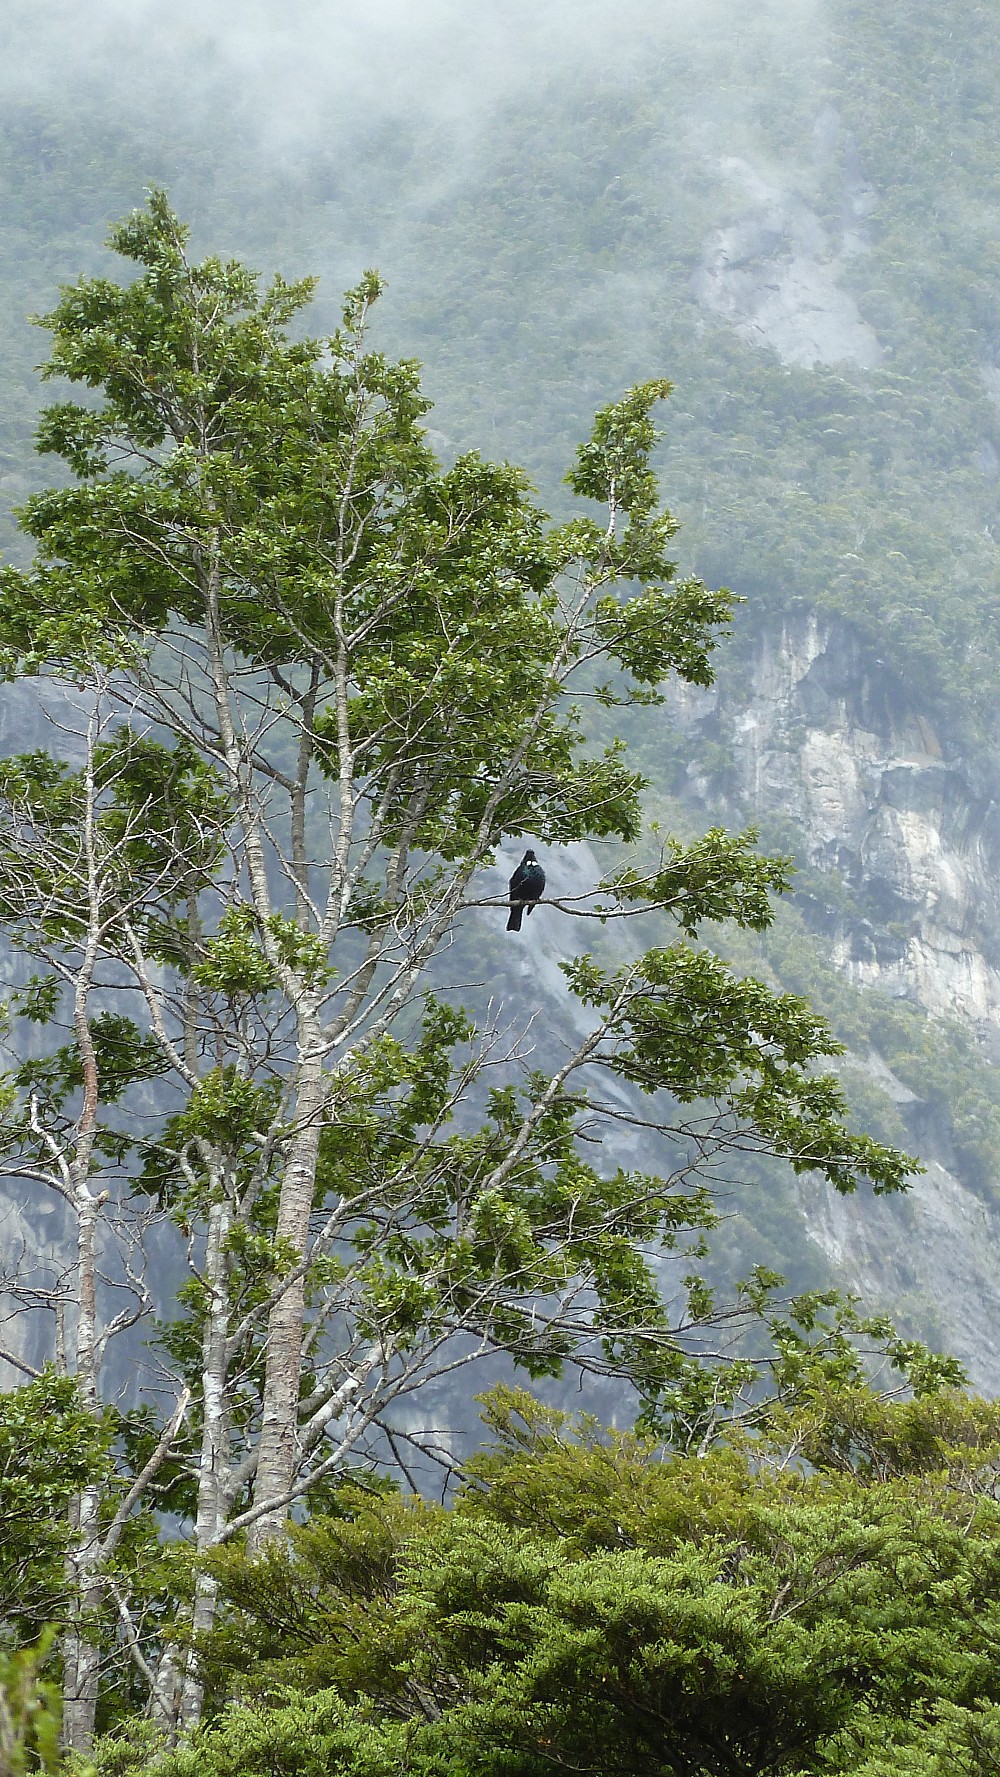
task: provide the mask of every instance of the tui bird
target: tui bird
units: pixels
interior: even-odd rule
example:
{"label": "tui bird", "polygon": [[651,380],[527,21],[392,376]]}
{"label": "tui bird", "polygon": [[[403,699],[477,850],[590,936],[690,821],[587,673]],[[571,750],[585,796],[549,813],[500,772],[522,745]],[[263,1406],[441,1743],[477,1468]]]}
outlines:
{"label": "tui bird", "polygon": [[534,905],[544,892],[546,881],[544,869],[538,862],[534,851],[528,849],[509,881],[510,911],[506,929],[510,931],[520,931],[523,912],[531,913]]}

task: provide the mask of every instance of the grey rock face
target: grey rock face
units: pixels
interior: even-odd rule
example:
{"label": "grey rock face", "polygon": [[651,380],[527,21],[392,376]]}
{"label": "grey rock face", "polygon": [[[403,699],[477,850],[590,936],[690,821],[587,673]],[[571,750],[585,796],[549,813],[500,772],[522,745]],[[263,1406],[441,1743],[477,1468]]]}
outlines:
{"label": "grey rock face", "polygon": [[[785,817],[803,838],[808,861],[841,877],[870,911],[867,919],[833,915],[825,934],[835,966],[857,987],[909,1000],[933,1016],[957,1017],[976,1034],[983,1058],[1000,1059],[1000,789],[991,760],[964,758],[919,707],[884,660],[875,657],[848,625],[803,616],[757,638],[744,687],[700,692],[685,687],[674,695],[673,718],[691,733],[727,738],[732,765],[726,814]],[[856,1058],[898,1104],[927,1170],[904,1200],[841,1199],[810,1184],[799,1195],[808,1229],[846,1280],[869,1301],[891,1306],[907,1301],[966,1364],[977,1387],[1000,1392],[1000,1216],[962,1179],[946,1138],[877,1055]],[[719,791],[692,767],[693,799],[718,812]]]}
{"label": "grey rock face", "polygon": [[757,641],[752,668],[753,699],[743,704],[685,688],[674,700],[681,724],[696,727],[710,717],[731,734],[739,801],[758,814],[782,814],[803,833],[810,863],[836,871],[880,907],[898,930],[891,943],[866,941],[852,928],[837,939],[836,960],[853,982],[909,998],[932,1014],[957,1015],[973,1023],[984,1042],[1000,1044],[1000,790],[984,781],[984,765],[946,754],[946,745],[926,715],[908,701],[888,664],[871,656],[847,627],[805,618]]}
{"label": "grey rock face", "polygon": [[861,182],[850,200],[840,243],[833,244],[815,213],[800,196],[763,175],[742,158],[729,157],[720,168],[741,193],[746,207],[741,217],[708,238],[694,282],[695,295],[706,308],[728,320],[740,336],[752,344],[772,348],[785,364],[805,366],[850,361],[869,369],[881,361],[882,351],[874,331],[861,317],[853,298],[837,284],[842,260],[866,249],[862,220],[875,201],[867,186]]}
{"label": "grey rock face", "polygon": [[961,1359],[974,1388],[993,1396],[1000,1391],[1000,1218],[948,1168],[924,1153],[925,1170],[902,1200],[844,1197],[811,1183],[801,1191],[802,1212],[811,1234],[839,1273],[867,1304],[914,1316],[931,1343]]}

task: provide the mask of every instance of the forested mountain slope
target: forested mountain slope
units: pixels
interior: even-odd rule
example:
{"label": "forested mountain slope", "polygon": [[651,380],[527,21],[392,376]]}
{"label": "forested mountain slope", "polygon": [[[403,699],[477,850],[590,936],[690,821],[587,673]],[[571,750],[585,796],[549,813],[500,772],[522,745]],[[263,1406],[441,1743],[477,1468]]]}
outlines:
{"label": "forested mountain slope", "polygon": [[[410,16],[376,7],[367,26],[316,3],[284,27],[257,10],[93,6],[83,31],[72,5],[9,6],[0,161],[5,217],[0,257],[6,400],[0,439],[0,489],[11,504],[52,473],[30,453],[42,343],[22,317],[50,306],[55,285],[97,265],[102,231],[158,181],[195,226],[196,245],[323,277],[317,325],[331,325],[342,287],[373,262],[390,280],[378,323],[380,344],[423,359],[435,443],[445,457],[472,446],[525,464],[555,512],[567,502],[558,480],[594,410],[638,377],[665,374],[675,383],[660,466],[684,564],[745,597],[735,642],[721,653],[718,693],[676,700],[629,731],[657,819],[683,829],[750,818],[803,865],[799,894],[766,943],[765,962],[780,983],[810,993],[853,1049],[846,1075],[861,1114],[926,1157],[930,1171],[900,1206],[833,1202],[824,1213],[772,1175],[733,1200],[743,1217],[721,1230],[719,1264],[765,1259],[812,1279],[828,1267],[958,1350],[981,1385],[1000,1386],[995,1343],[1000,1220],[1000,1010],[997,487],[1000,483],[1000,328],[997,256],[1000,82],[991,9],[962,0],[883,7],[872,0],[789,0],[748,11],[732,0],[695,8],[576,6],[507,6],[487,25],[448,5]],[[554,960],[569,946],[552,914],[531,931],[547,966],[512,965],[559,1006]],[[26,744],[21,710],[4,721],[4,745]],[[25,551],[4,515],[3,549]]]}

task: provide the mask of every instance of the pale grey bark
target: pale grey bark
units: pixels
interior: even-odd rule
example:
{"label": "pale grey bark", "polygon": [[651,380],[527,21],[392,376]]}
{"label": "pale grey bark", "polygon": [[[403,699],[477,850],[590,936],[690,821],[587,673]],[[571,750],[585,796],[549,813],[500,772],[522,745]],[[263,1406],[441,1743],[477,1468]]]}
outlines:
{"label": "pale grey bark", "polygon": [[[259,1504],[283,1497],[293,1482],[299,1463],[299,1403],[305,1318],[306,1274],[301,1270],[287,1282],[270,1311],[267,1327],[267,1363],[256,1465],[255,1503]],[[309,1248],[309,1228],[315,1196],[320,1127],[327,1091],[322,1068],[322,1054],[320,1050],[308,1058],[300,1074],[296,1106],[300,1124],[283,1176],[276,1231],[279,1240],[304,1257]],[[250,1546],[257,1550],[284,1525],[287,1506],[263,1511],[250,1531]]]}

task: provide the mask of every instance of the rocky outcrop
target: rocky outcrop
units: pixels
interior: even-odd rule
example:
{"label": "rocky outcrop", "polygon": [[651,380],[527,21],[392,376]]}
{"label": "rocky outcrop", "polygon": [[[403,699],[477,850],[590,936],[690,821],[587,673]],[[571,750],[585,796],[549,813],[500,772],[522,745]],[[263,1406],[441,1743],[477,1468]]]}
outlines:
{"label": "rocky outcrop", "polygon": [[725,318],[748,343],[772,348],[785,364],[806,366],[849,361],[868,369],[882,361],[882,349],[873,329],[862,319],[854,299],[838,282],[843,259],[864,250],[863,220],[875,199],[862,180],[849,199],[849,217],[838,240],[832,238],[808,203],[795,190],[782,186],[737,156],[721,162],[720,173],[739,190],[741,215],[707,239],[693,283],[695,295],[708,310]]}
{"label": "rocky outcrop", "polygon": [[[689,736],[688,796],[712,818],[782,818],[807,861],[830,880],[828,897],[819,889],[803,899],[804,910],[825,953],[856,987],[908,1000],[932,1016],[956,1018],[975,1033],[983,1060],[1000,1059],[1000,781],[990,758],[966,756],[886,663],[845,623],[802,616],[756,636],[740,678],[703,692],[684,687],[672,694],[671,717]],[[877,1054],[855,1059],[895,1101],[926,1171],[904,1200],[841,1199],[810,1184],[798,1196],[810,1232],[844,1280],[871,1303],[904,1310],[923,1330],[961,1357],[978,1387],[1000,1393],[1000,1214],[961,1174],[947,1132]]]}
{"label": "rocky outcrop", "polygon": [[991,1395],[1000,1394],[1000,1217],[950,1169],[925,1152],[924,1169],[903,1199],[844,1197],[811,1181],[799,1191],[800,1209],[808,1230],[839,1276],[869,1307],[888,1311],[900,1326],[913,1328],[933,1346],[958,1357],[975,1388]]}
{"label": "rocky outcrop", "polygon": [[[730,764],[726,798],[736,812],[783,817],[798,831],[807,861],[843,880],[866,915],[835,917],[828,928],[837,965],[857,984],[910,998],[933,1015],[957,1015],[972,1024],[987,1047],[1000,1053],[1000,786],[991,780],[989,761],[971,760],[954,749],[888,666],[845,624],[804,617],[756,637],[749,670],[739,684],[705,693],[685,687],[674,695],[673,714],[681,726],[726,743]],[[718,788],[700,774],[695,747],[690,787],[705,806],[718,801]]]}

